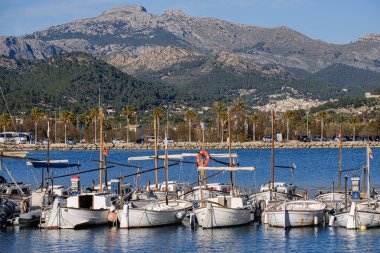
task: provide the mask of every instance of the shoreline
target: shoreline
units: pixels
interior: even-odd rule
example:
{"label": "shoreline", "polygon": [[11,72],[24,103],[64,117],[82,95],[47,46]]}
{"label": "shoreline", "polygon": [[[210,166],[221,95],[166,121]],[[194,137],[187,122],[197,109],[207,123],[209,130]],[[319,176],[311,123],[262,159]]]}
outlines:
{"label": "shoreline", "polygon": [[[339,148],[339,142],[332,141],[322,142],[308,142],[291,141],[287,142],[275,142],[275,148]],[[139,144],[133,143],[124,143],[118,144],[106,143],[109,150],[154,150],[154,144],[152,143]],[[99,150],[99,144],[84,144],[66,145],[63,143],[59,143],[55,144],[50,144],[50,150]],[[0,146],[0,150],[7,151],[19,151],[46,150],[48,145],[23,144],[15,145],[7,144],[9,145],[1,144]],[[271,149],[271,142],[255,141],[257,142],[237,142],[232,144],[233,149]],[[169,149],[176,150],[196,150],[202,148],[202,143],[198,142],[177,142],[169,144]],[[368,142],[360,141],[352,141],[350,142],[342,142],[342,148],[365,148]],[[228,143],[224,142],[225,143],[205,143],[206,149],[211,150],[224,149],[228,149]],[[380,142],[369,142],[370,147],[380,148]],[[163,143],[158,143],[158,149],[164,149]]]}

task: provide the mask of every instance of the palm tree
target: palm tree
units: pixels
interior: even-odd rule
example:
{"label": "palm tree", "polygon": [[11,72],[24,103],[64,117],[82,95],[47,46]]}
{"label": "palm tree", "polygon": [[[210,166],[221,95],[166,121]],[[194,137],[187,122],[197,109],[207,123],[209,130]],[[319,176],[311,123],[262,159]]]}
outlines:
{"label": "palm tree", "polygon": [[94,122],[94,143],[96,143],[97,131],[97,120],[99,117],[99,108],[97,107],[95,107],[91,109],[88,114],[89,114],[89,116],[92,122]]}
{"label": "palm tree", "polygon": [[353,116],[354,117],[349,118],[349,120],[348,120],[351,125],[352,125],[353,131],[353,139],[355,142],[356,136],[356,126],[359,122],[359,119],[357,117]]}
{"label": "palm tree", "polygon": [[217,101],[213,103],[213,108],[216,113],[217,119],[216,118],[217,130],[217,135],[218,139],[220,135],[220,129],[221,121],[220,119],[221,113],[225,111],[226,110],[226,106],[221,102],[219,101]]}
{"label": "palm tree", "polygon": [[66,133],[67,127],[67,123],[73,124],[75,121],[75,116],[73,112],[66,110],[62,110],[60,114],[60,119],[64,122],[65,138],[65,144],[67,144],[67,137]]}
{"label": "palm tree", "polygon": [[228,119],[228,116],[227,112],[223,111],[225,112],[222,112],[220,116],[221,126],[221,142],[225,141],[224,140],[224,126]]}
{"label": "palm tree", "polygon": [[157,107],[153,109],[152,114],[154,118],[157,125],[158,139],[159,141],[160,137],[159,139],[160,127],[160,119],[162,119],[165,113],[164,109],[160,107]]}
{"label": "palm tree", "polygon": [[236,121],[235,120],[235,124],[237,131],[235,134],[238,135],[244,134],[245,122],[246,117],[247,113],[247,106],[245,102],[240,98],[237,98],[232,102],[231,111]]}
{"label": "palm tree", "polygon": [[44,114],[41,110],[41,109],[37,107],[33,107],[30,113],[31,120],[32,119],[35,123],[35,144],[37,144],[37,140],[38,138],[37,133],[38,121],[39,121],[43,119],[45,115]]}
{"label": "palm tree", "polygon": [[324,121],[325,121],[327,117],[327,113],[324,111],[322,111],[317,114],[317,118],[321,121],[321,141],[323,141],[323,133]]}
{"label": "palm tree", "polygon": [[0,115],[0,127],[3,128],[4,133],[5,132],[7,128],[11,126],[12,124],[12,120],[9,114],[2,113],[4,114]]}
{"label": "palm tree", "polygon": [[287,111],[283,114],[285,115],[283,116],[286,121],[286,130],[287,128],[286,140],[289,141],[289,131],[290,133],[289,124],[291,120],[292,120],[294,116],[294,112],[292,111]]}
{"label": "palm tree", "polygon": [[256,141],[256,137],[255,139],[256,133],[256,126],[259,121],[259,117],[255,114],[251,116],[250,115],[249,119],[252,123],[252,140],[255,141]]}
{"label": "palm tree", "polygon": [[188,122],[188,141],[191,142],[191,132],[192,120],[195,119],[196,115],[196,114],[193,110],[189,109],[190,110],[187,110],[185,114],[185,118]]}
{"label": "palm tree", "polygon": [[135,109],[134,111],[133,107],[129,106],[125,106],[122,112],[122,113],[127,119],[127,143],[129,143],[129,117],[133,115],[134,113],[135,115]]}

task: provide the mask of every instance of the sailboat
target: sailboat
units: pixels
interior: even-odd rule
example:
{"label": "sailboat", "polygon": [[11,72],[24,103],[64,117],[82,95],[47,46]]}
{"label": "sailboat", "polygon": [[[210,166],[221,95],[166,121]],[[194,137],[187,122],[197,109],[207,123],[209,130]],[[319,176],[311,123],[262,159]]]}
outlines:
{"label": "sailboat", "polygon": [[[291,196],[283,192],[279,192],[275,187],[274,174],[274,168],[276,167],[274,164],[274,110],[272,110],[272,169],[271,171],[272,177],[270,190],[268,196],[271,198],[266,200],[263,215],[264,223],[270,224],[270,226],[287,228],[288,227],[298,227],[319,225],[324,223],[324,214],[326,207],[326,205],[317,201],[306,200],[307,196],[303,196],[305,200],[288,200],[293,197],[300,198],[297,195]],[[285,167],[284,165],[279,167]]]}
{"label": "sailboat", "polygon": [[339,145],[339,155],[338,176],[338,191],[336,192],[334,188],[334,181],[332,184],[332,191],[326,192],[320,192],[315,198],[315,200],[325,203],[330,210],[332,209],[336,210],[341,203],[347,199],[345,198],[349,198],[350,197],[346,193],[341,191],[342,165],[342,124],[340,124],[339,137],[340,144]]}
{"label": "sailboat", "polygon": [[229,136],[228,141],[230,160],[228,167],[206,167],[198,166],[198,172],[213,171],[230,171],[230,196],[218,196],[214,198],[203,199],[202,190],[202,180],[201,176],[203,173],[198,176],[200,198],[201,200],[199,207],[193,209],[192,217],[196,216],[196,220],[199,226],[205,229],[208,228],[215,228],[236,226],[251,223],[251,205],[247,204],[243,198],[234,194],[233,177],[233,173],[239,170],[252,171],[256,169],[253,167],[235,167],[235,163],[233,161],[231,153],[231,138],[230,113],[228,113],[228,128]]}
{"label": "sailboat", "polygon": [[[50,229],[67,229],[65,228],[73,229],[85,226],[90,226],[107,224],[111,222],[109,219],[110,214],[115,208],[112,203],[118,199],[118,195],[113,193],[103,193],[103,187],[100,186],[99,192],[85,193],[81,193],[78,186],[78,194],[64,198],[55,198],[53,204],[45,206],[42,210],[42,213],[40,227]],[[102,186],[103,173],[103,135],[102,131],[103,119],[104,116],[102,110],[99,105],[100,117],[100,166],[99,173],[100,185]]]}
{"label": "sailboat", "polygon": [[[183,200],[173,199],[169,199],[168,166],[169,168],[168,159],[168,144],[167,135],[165,135],[165,185],[164,189],[166,193],[164,200],[153,201],[145,202],[146,204],[139,207],[135,205],[131,202],[123,204],[121,202],[122,210],[117,211],[117,216],[120,224],[120,228],[131,228],[152,227],[170,225],[180,223],[186,216],[187,211],[192,208],[192,203]],[[155,169],[158,169],[157,165]]]}
{"label": "sailboat", "polygon": [[[275,117],[274,110],[272,110],[272,126],[271,155],[271,181],[268,182],[268,184],[264,184],[260,187],[260,191],[250,195],[249,198],[262,212],[268,207],[276,204],[280,201],[291,200],[297,200],[303,197],[296,193],[297,189],[294,183],[294,171],[296,167],[294,164],[287,166],[276,166],[274,162],[274,137],[275,139],[274,130],[274,123]],[[274,169],[276,168],[287,168],[291,169],[292,179],[291,185],[284,182],[275,182]]]}
{"label": "sailboat", "polygon": [[330,224],[331,225],[337,223],[340,227],[344,227],[348,229],[358,229],[367,228],[380,227],[380,202],[376,199],[371,199],[370,190],[370,159],[372,156],[372,151],[370,148],[368,143],[366,149],[367,164],[366,162],[367,176],[367,201],[361,203],[357,203],[353,201],[350,207],[342,210],[334,214],[334,218]]}

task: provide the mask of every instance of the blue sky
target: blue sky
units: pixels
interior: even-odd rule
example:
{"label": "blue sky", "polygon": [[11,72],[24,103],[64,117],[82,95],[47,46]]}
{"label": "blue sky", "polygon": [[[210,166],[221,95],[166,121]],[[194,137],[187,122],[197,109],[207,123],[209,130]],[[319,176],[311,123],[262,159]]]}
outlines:
{"label": "blue sky", "polygon": [[213,17],[237,23],[250,24],[269,28],[284,25],[300,32],[314,39],[319,39],[330,43],[341,44],[349,43],[368,33],[380,33],[380,0],[148,0],[144,1],[130,0],[0,0],[0,36],[21,35],[44,29],[51,26],[66,23],[77,19],[98,16],[103,11],[112,7],[124,5],[141,5],[147,8],[148,13],[161,14],[167,9],[180,9],[192,16]]}

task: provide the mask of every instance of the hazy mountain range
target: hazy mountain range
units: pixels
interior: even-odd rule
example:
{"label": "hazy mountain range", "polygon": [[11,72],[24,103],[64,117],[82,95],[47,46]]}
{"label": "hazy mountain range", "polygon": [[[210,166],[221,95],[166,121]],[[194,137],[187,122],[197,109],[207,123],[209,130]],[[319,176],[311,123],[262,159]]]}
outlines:
{"label": "hazy mountain range", "polygon": [[[175,87],[178,98],[182,95],[202,89],[207,90],[206,85],[213,86],[206,92],[215,92],[215,86],[221,85],[219,94],[197,101],[201,103],[222,98],[228,93],[238,97],[238,89],[255,90],[253,98],[249,98],[252,103],[262,101],[263,97],[289,86],[296,90],[295,94],[324,99],[348,94],[353,95],[372,90],[380,85],[380,35],[373,34],[364,36],[357,41],[344,45],[336,45],[312,39],[287,27],[266,28],[233,23],[213,18],[203,18],[190,16],[179,10],[169,10],[161,15],[150,14],[142,6],[124,6],[104,11],[100,16],[78,20],[20,37],[0,37],[0,54],[9,58],[29,60],[43,60],[59,54],[70,52],[82,52],[90,54],[135,77],[154,83],[160,83]],[[8,61],[0,61],[0,67],[11,68]]]}

